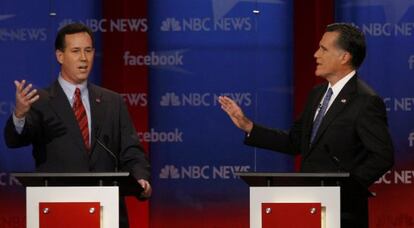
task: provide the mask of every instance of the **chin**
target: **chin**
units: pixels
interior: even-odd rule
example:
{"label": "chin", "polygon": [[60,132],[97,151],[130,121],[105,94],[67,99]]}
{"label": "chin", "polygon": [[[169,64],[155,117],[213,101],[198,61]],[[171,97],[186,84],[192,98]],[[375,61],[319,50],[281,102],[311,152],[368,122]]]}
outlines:
{"label": "chin", "polygon": [[83,73],[79,73],[78,76],[79,79],[87,79],[89,75],[89,72],[81,72]]}
{"label": "chin", "polygon": [[77,79],[79,83],[81,83],[87,80],[88,79],[88,75],[78,75]]}

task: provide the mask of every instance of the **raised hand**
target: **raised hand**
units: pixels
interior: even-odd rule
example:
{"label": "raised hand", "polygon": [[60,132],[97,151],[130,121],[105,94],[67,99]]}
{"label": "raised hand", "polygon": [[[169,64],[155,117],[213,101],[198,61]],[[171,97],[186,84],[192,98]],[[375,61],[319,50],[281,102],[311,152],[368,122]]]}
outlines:
{"label": "raised hand", "polygon": [[36,89],[32,89],[32,84],[25,86],[26,84],[26,80],[21,80],[23,81],[14,81],[15,87],[16,85],[16,105],[14,113],[17,118],[22,118],[26,116],[26,114],[30,109],[32,104],[38,100],[39,96]]}
{"label": "raised hand", "polygon": [[237,127],[244,131],[248,133],[250,133],[253,127],[253,124],[251,120],[246,117],[240,107],[231,99],[225,96],[220,96],[219,99],[219,103],[221,104],[221,108],[228,114],[230,118]]}

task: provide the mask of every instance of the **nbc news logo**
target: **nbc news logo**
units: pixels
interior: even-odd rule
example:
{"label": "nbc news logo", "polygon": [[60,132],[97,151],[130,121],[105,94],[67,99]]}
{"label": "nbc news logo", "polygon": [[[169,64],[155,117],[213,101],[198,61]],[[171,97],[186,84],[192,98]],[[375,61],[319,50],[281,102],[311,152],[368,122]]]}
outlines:
{"label": "nbc news logo", "polygon": [[179,21],[174,18],[166,18],[162,23],[161,27],[161,31],[182,31],[182,28]]}
{"label": "nbc news logo", "polygon": [[180,100],[179,96],[178,96],[173,92],[169,93],[167,93],[163,96],[162,97],[160,103],[161,106],[180,106],[181,103]]}
{"label": "nbc news logo", "polygon": [[165,165],[164,168],[162,168],[160,173],[159,176],[160,179],[178,179],[180,178],[179,171],[174,165]]}

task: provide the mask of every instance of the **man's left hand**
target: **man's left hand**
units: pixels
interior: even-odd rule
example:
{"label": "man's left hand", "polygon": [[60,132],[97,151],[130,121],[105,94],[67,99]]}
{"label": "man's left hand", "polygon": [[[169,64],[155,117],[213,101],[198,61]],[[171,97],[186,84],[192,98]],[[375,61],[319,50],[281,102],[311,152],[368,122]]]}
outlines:
{"label": "man's left hand", "polygon": [[149,182],[143,179],[139,179],[141,180],[138,180],[138,182],[144,190],[143,191],[141,194],[141,196],[145,198],[149,198],[151,196],[152,192],[152,188]]}

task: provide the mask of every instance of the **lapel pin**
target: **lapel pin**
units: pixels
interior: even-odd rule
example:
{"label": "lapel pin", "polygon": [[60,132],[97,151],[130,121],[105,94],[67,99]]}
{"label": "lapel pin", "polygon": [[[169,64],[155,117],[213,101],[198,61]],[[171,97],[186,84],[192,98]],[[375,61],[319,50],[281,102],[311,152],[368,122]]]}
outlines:
{"label": "lapel pin", "polygon": [[348,101],[345,99],[341,99],[341,103],[346,103]]}
{"label": "lapel pin", "polygon": [[102,101],[98,98],[96,98],[96,102],[99,103]]}

